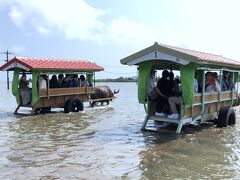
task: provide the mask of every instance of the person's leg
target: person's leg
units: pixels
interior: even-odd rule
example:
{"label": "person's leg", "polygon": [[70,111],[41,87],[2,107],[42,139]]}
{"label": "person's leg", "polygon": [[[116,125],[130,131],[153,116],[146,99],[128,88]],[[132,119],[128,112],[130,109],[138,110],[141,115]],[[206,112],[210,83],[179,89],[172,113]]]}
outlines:
{"label": "person's leg", "polygon": [[179,104],[183,103],[182,102],[182,97],[170,97],[168,100],[169,104],[171,108],[172,114],[168,116],[168,118],[172,118],[176,119],[180,117],[179,116],[176,105]]}
{"label": "person's leg", "polygon": [[179,97],[170,97],[168,100],[171,110],[173,114],[178,113],[176,105],[177,103],[178,105],[177,101],[178,103],[178,99],[177,98]]}
{"label": "person's leg", "polygon": [[156,111],[157,102],[153,101],[148,101],[148,114],[151,115],[155,115]]}
{"label": "person's leg", "polygon": [[166,98],[159,96],[158,100],[157,101],[157,102],[156,113],[157,111],[156,115],[162,116],[166,116],[165,115],[163,111],[164,107],[166,103]]}
{"label": "person's leg", "polygon": [[163,109],[162,102],[162,98],[160,95],[157,100],[157,105],[156,110],[158,113],[162,112],[162,107]]}

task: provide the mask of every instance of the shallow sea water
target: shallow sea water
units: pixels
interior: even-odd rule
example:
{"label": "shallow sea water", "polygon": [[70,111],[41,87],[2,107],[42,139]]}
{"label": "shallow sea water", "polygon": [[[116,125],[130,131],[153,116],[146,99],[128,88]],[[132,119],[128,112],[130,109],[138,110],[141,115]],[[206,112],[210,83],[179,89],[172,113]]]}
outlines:
{"label": "shallow sea water", "polygon": [[174,126],[167,131],[161,130],[155,132],[141,132],[140,130],[145,114],[143,106],[137,102],[137,87],[136,83],[105,83],[113,89],[120,89],[116,99],[108,106],[90,108],[85,103],[85,111],[80,113],[75,113],[63,114],[59,109],[54,113],[35,116],[15,116],[13,113],[16,107],[16,102],[10,91],[6,91],[5,84],[1,83],[0,112],[0,179],[179,179],[240,179],[240,131],[239,114],[238,120],[235,126],[224,128],[217,128],[210,124],[204,124],[200,127],[184,127],[183,132],[177,137]]}

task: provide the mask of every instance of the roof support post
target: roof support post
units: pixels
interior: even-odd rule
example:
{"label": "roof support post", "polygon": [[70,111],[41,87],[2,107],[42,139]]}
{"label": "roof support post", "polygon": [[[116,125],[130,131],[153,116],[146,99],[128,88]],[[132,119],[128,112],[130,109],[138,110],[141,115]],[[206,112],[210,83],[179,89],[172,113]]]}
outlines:
{"label": "roof support post", "polygon": [[50,83],[49,78],[49,72],[47,75],[48,79],[47,84],[47,96],[49,100],[49,90],[50,86],[49,81]]}
{"label": "roof support post", "polygon": [[203,70],[202,77],[202,89],[201,104],[201,114],[203,114],[204,110],[205,96],[205,70]]}

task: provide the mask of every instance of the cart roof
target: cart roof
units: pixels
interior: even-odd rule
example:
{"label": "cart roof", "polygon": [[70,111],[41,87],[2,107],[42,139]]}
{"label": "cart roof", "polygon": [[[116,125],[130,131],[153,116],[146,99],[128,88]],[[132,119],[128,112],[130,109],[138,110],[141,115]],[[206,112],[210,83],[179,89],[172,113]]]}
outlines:
{"label": "cart roof", "polygon": [[220,55],[216,55],[208,53],[193,50],[182,48],[166,45],[155,42],[154,45],[140,51],[120,60],[122,64],[132,65],[136,65],[142,62],[152,60],[162,61],[167,60],[175,62],[181,64],[187,64],[190,62],[195,62],[196,64],[209,65],[225,66],[235,68],[240,68],[240,61],[234,60],[227,58],[224,57]]}
{"label": "cart roof", "polygon": [[13,70],[14,72],[14,69],[19,68],[28,71],[38,70],[47,71],[100,71],[104,70],[104,68],[96,64],[86,60],[79,60],[59,59],[52,59],[42,58],[22,57],[14,57],[14,58],[0,67],[0,71]]}

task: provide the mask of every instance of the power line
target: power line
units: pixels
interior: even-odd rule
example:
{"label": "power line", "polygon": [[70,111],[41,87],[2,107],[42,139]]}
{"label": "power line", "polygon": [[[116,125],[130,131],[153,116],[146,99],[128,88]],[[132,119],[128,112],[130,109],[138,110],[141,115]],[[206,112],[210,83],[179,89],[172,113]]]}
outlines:
{"label": "power line", "polygon": [[103,73],[116,74],[136,74],[136,72],[132,72],[124,73],[120,73],[107,71],[102,71]]}
{"label": "power line", "polygon": [[[116,65],[109,65],[103,64],[99,63],[101,64],[97,63],[98,65],[106,67],[115,68],[123,68],[124,65],[114,66]],[[128,66],[124,66],[128,68],[133,68],[129,66]]]}
{"label": "power line", "polygon": [[[4,61],[8,62],[9,60],[9,55],[13,55],[15,53],[9,52],[8,50],[4,52],[1,52],[1,54],[5,54],[6,56],[6,60]],[[7,89],[9,89],[9,71],[7,71]]]}

